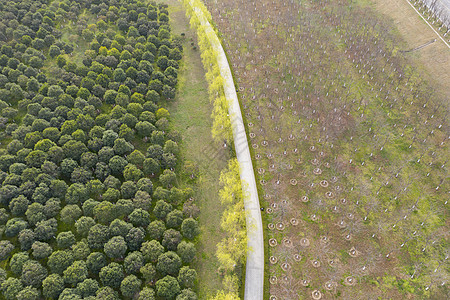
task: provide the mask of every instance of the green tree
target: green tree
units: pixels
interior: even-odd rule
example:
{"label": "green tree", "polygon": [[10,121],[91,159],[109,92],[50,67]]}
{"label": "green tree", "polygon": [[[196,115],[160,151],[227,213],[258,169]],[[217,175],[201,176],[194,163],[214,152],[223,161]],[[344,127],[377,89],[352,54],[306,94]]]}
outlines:
{"label": "green tree", "polygon": [[181,242],[182,238],[181,233],[173,229],[169,229],[164,232],[162,241],[162,245],[169,250],[174,251],[176,251],[178,244]]}
{"label": "green tree", "polygon": [[176,253],[172,251],[168,251],[160,255],[157,262],[156,268],[160,273],[164,275],[168,275],[177,276],[181,266],[182,266],[182,262],[180,258]]}
{"label": "green tree", "polygon": [[27,222],[20,218],[12,218],[7,221],[5,228],[5,235],[8,237],[13,237],[18,235],[20,231],[25,230],[23,229],[27,228],[28,224]]}
{"label": "green tree", "polygon": [[113,259],[122,258],[124,258],[123,257],[127,250],[127,245],[123,237],[121,236],[113,236],[104,246],[104,251],[107,256]]}
{"label": "green tree", "polygon": [[119,219],[116,219],[112,221],[109,226],[110,234],[113,236],[120,236],[124,237],[128,234],[129,230],[133,227],[132,224],[131,224]]}
{"label": "green tree", "polygon": [[88,235],[88,243],[90,248],[93,249],[98,249],[103,248],[104,244],[109,240],[109,228],[106,226],[99,224],[97,224],[91,228]]}
{"label": "green tree", "polygon": [[64,56],[62,55],[58,55],[56,59],[57,64],[60,68],[64,67],[65,64],[66,66],[66,60]]}
{"label": "green tree", "polygon": [[48,277],[43,280],[42,286],[43,296],[47,298],[53,299],[57,299],[60,293],[63,291],[64,287],[64,281],[62,277],[60,275],[56,274],[50,274]]}
{"label": "green tree", "polygon": [[126,236],[125,239],[127,241],[128,249],[132,251],[139,250],[144,240],[145,236],[145,232],[143,228],[138,228],[132,227]]}
{"label": "green tree", "polygon": [[10,253],[14,250],[14,246],[11,242],[6,240],[2,240],[1,242],[0,240],[0,261],[2,261],[9,257]]}
{"label": "green tree", "polygon": [[132,224],[137,227],[146,227],[149,225],[150,221],[150,216],[148,212],[142,209],[138,208],[139,209],[135,209],[130,215],[129,218]]}
{"label": "green tree", "polygon": [[58,235],[56,239],[58,247],[59,248],[61,249],[65,249],[70,247],[75,244],[76,241],[75,236],[71,231],[66,231],[68,232],[60,232]]}
{"label": "green tree", "polygon": [[23,289],[23,285],[19,279],[13,277],[9,277],[8,279],[4,281],[1,285],[1,289],[6,300],[16,300],[17,298],[17,294]]}
{"label": "green tree", "polygon": [[107,286],[99,289],[96,294],[96,299],[101,299],[116,300],[120,300],[118,293],[108,286]]}
{"label": "green tree", "polygon": [[155,220],[150,223],[147,228],[147,232],[149,235],[150,239],[158,240],[162,240],[161,239],[166,228],[163,221],[157,220]]}
{"label": "green tree", "polygon": [[151,240],[143,243],[141,249],[141,251],[146,261],[154,263],[157,262],[159,256],[163,253],[164,253],[164,248],[159,242],[155,240]]}
{"label": "green tree", "polygon": [[172,210],[166,217],[166,221],[167,227],[177,229],[179,228],[183,221],[183,214],[181,211],[177,210]]}
{"label": "green tree", "polygon": [[175,299],[175,297],[179,294],[181,290],[177,280],[173,277],[168,275],[163,278],[157,281],[156,284],[156,290],[157,296],[166,299]]}
{"label": "green tree", "polygon": [[87,258],[86,263],[89,271],[94,274],[98,274],[102,268],[106,266],[107,265],[107,261],[106,257],[103,253],[97,252],[92,252]]}
{"label": "green tree", "polygon": [[51,246],[47,243],[38,241],[35,241],[32,245],[32,253],[35,259],[43,259],[48,257],[52,254],[52,250]]}
{"label": "green tree", "polygon": [[70,251],[64,250],[57,250],[50,255],[48,259],[48,263],[47,264],[53,274],[54,273],[62,274],[64,270],[65,270],[73,263],[74,259],[73,255]]}
{"label": "green tree", "polygon": [[[116,212],[117,212],[116,208],[114,204],[110,202],[105,200],[96,205],[93,210],[94,216],[98,221],[99,222],[103,224],[108,224],[114,220],[117,216]],[[109,188],[105,193],[107,196],[108,200],[116,200],[120,195],[120,194],[117,190]],[[114,191],[117,191],[114,196],[109,195]]]}
{"label": "green tree", "polygon": [[82,212],[78,205],[66,205],[61,211],[60,217],[62,222],[64,222],[66,224],[74,224],[77,219],[82,215]]}
{"label": "green tree", "polygon": [[198,299],[196,294],[190,289],[183,289],[180,294],[177,296],[176,300],[196,300]]}
{"label": "green tree", "polygon": [[155,293],[153,289],[148,287],[144,287],[139,293],[139,295],[138,300],[155,300]]}
{"label": "green tree", "polygon": [[140,137],[147,137],[151,136],[152,132],[156,129],[154,125],[147,121],[140,121],[136,124],[135,128],[137,132]]}
{"label": "green tree", "polygon": [[38,300],[40,295],[40,294],[39,290],[34,287],[28,286],[27,286],[17,294],[17,300]]}
{"label": "green tree", "polygon": [[109,162],[109,166],[113,174],[120,175],[123,173],[125,168],[128,164],[128,163],[123,157],[117,156],[115,156],[111,158]]}
{"label": "green tree", "polygon": [[128,274],[137,274],[143,266],[144,264],[144,258],[141,252],[139,251],[135,251],[130,253],[125,257],[124,264],[125,272]]}
{"label": "green tree", "polygon": [[195,238],[200,232],[199,225],[198,227],[198,223],[195,219],[191,218],[184,219],[181,225],[181,232],[184,237],[191,240]]}
{"label": "green tree", "polygon": [[130,143],[126,141],[126,140],[122,138],[119,138],[114,141],[114,143],[113,150],[119,155],[123,155],[131,153],[134,149],[134,146]]}
{"label": "green tree", "polygon": [[169,170],[165,169],[167,170],[164,170],[163,174],[161,174],[159,178],[161,183],[164,187],[169,188],[175,183],[176,179],[176,175],[173,171]]}
{"label": "green tree", "polygon": [[135,295],[139,292],[142,282],[134,275],[130,275],[126,277],[125,277],[121,284],[120,289],[122,293],[123,296],[130,298],[134,298]]}
{"label": "green tree", "polygon": [[72,249],[75,260],[85,260],[90,253],[90,249],[84,239],[72,246]]}
{"label": "green tree", "polygon": [[18,252],[13,255],[9,263],[11,271],[16,275],[21,275],[22,273],[22,269],[24,264],[30,259],[28,253],[26,252]]}
{"label": "green tree", "polygon": [[124,278],[124,275],[122,266],[117,263],[113,262],[108,265],[102,268],[99,274],[100,280],[104,286],[108,286],[114,288],[119,288],[121,283]]}
{"label": "green tree", "polygon": [[22,273],[21,278],[22,282],[26,285],[30,285],[36,287],[40,287],[42,283],[42,281],[46,278],[48,274],[47,269],[42,266],[39,262],[32,260],[28,260],[30,261],[25,262],[22,269]]}
{"label": "green tree", "polygon": [[193,288],[195,284],[197,273],[194,269],[191,269],[187,266],[183,266],[179,271],[178,277],[178,281],[182,288]]}
{"label": "green tree", "polygon": [[163,220],[166,218],[167,214],[171,212],[173,208],[171,204],[169,204],[163,200],[158,200],[160,201],[157,201],[153,211],[154,215],[159,219]]}
{"label": "green tree", "polygon": [[147,158],[144,160],[143,167],[144,173],[147,175],[154,175],[159,173],[160,171],[160,165],[157,160],[156,160],[152,158]]}
{"label": "green tree", "polygon": [[178,244],[177,249],[177,253],[185,264],[189,264],[194,258],[196,254],[196,250],[194,244],[189,242],[182,241]]}
{"label": "green tree", "polygon": [[99,285],[97,281],[93,279],[89,278],[88,278],[78,284],[76,289],[77,293],[85,299],[91,296],[95,296],[95,295],[99,288]]}
{"label": "green tree", "polygon": [[78,234],[84,237],[86,237],[88,234],[91,227],[95,225],[95,221],[90,217],[82,216],[76,221],[75,226],[76,229]]}
{"label": "green tree", "polygon": [[66,284],[68,284],[74,287],[80,282],[84,281],[87,277],[88,275],[88,271],[86,263],[83,261],[74,261],[72,265],[67,268],[63,273],[63,278]]}

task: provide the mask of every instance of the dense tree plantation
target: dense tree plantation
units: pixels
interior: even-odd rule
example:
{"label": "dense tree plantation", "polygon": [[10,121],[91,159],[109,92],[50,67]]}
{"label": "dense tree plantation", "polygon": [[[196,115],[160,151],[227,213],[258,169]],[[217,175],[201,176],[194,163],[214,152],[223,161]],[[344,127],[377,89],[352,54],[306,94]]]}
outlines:
{"label": "dense tree plantation", "polygon": [[161,104],[174,98],[182,49],[180,41],[170,33],[167,5],[129,0],[103,0],[55,1],[37,0],[12,1],[0,0],[0,7],[0,155],[0,260],[0,298],[8,300],[61,299],[198,299],[193,290],[196,280],[196,271],[188,266],[195,256],[194,240],[200,231],[194,213],[197,209],[184,202],[192,196],[192,188],[179,185],[179,133],[169,130],[169,113]]}

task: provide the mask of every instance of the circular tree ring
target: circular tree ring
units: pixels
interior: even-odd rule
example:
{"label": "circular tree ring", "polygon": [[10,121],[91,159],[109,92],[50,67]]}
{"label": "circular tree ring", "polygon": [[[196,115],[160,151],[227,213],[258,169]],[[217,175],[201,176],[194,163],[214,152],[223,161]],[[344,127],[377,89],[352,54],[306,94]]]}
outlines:
{"label": "circular tree ring", "polygon": [[290,184],[294,186],[298,184],[296,183],[298,183],[296,179],[291,179],[290,182]]}
{"label": "circular tree ring", "polygon": [[307,287],[309,285],[310,281],[311,280],[307,280],[305,279],[301,281],[301,284],[305,287]]}
{"label": "circular tree ring", "polygon": [[285,225],[282,223],[280,222],[276,224],[277,231],[278,230],[280,230],[281,231],[285,229]]}
{"label": "circular tree ring", "polygon": [[255,138],[256,136],[256,134],[254,133],[249,133],[250,138]]}
{"label": "circular tree ring", "polygon": [[356,284],[356,280],[351,276],[347,276],[344,281],[344,284],[348,286],[352,286]]}
{"label": "circular tree ring", "polygon": [[312,260],[311,263],[313,266],[313,267],[318,268],[322,265],[321,264],[319,260]]}
{"label": "circular tree ring", "polygon": [[305,203],[309,202],[309,197],[307,196],[302,196],[301,199],[301,201]]}
{"label": "circular tree ring", "polygon": [[271,264],[276,264],[278,260],[277,257],[273,256],[272,255],[269,259],[269,260]]}
{"label": "circular tree ring", "polygon": [[265,173],[265,169],[261,168],[259,168],[258,171],[259,174],[261,175]]}
{"label": "circular tree ring", "polygon": [[313,171],[313,172],[315,175],[319,175],[322,174],[322,170],[319,168],[315,168]]}
{"label": "circular tree ring", "polygon": [[281,265],[282,270],[286,272],[286,271],[290,270],[291,267],[289,263],[286,262],[282,264]]}
{"label": "circular tree ring", "polygon": [[338,178],[336,176],[332,176],[330,180],[332,183],[336,183],[338,180]]}
{"label": "circular tree ring", "polygon": [[294,246],[292,241],[288,238],[284,238],[282,242],[284,244],[282,245],[288,248],[292,248]]}
{"label": "circular tree ring", "polygon": [[268,225],[268,229],[270,230],[274,230],[275,229],[275,225],[273,223],[269,223]]}
{"label": "circular tree ring", "polygon": [[300,239],[300,245],[303,247],[308,247],[310,244],[310,242],[308,238],[304,238]]}
{"label": "circular tree ring", "polygon": [[271,295],[269,299],[270,300],[277,300],[278,299],[275,295]]}
{"label": "circular tree ring", "polygon": [[323,187],[325,188],[328,187],[329,184],[327,180],[321,180],[319,184]]}
{"label": "circular tree ring", "polygon": [[269,239],[269,245],[272,247],[274,247],[278,245],[277,240],[273,238]]}
{"label": "circular tree ring", "polygon": [[293,259],[294,257],[294,260],[298,262],[299,260],[300,262],[302,258],[301,255],[297,254],[294,254]]}
{"label": "circular tree ring", "polygon": [[250,122],[249,124],[248,122],[248,125],[249,127],[253,127],[254,125],[254,124]]}
{"label": "circular tree ring", "polygon": [[252,147],[253,149],[257,149],[259,147],[258,144],[253,144]]}
{"label": "circular tree ring", "polygon": [[311,164],[315,165],[315,166],[319,165],[320,161],[316,158],[315,158],[311,160]]}
{"label": "circular tree ring", "polygon": [[316,151],[318,149],[313,145],[311,146],[310,146],[309,150],[312,152]]}
{"label": "circular tree ring", "polygon": [[320,291],[316,290],[312,291],[312,295],[311,293],[313,299],[316,300],[320,300],[322,297],[322,295]]}
{"label": "circular tree ring", "polygon": [[326,198],[330,199],[334,198],[334,193],[330,191],[329,191],[325,193]]}
{"label": "circular tree ring", "polygon": [[344,229],[347,225],[345,221],[346,220],[342,220],[340,221],[336,224],[340,227],[338,228]]}
{"label": "circular tree ring", "polygon": [[261,185],[266,185],[267,183],[267,181],[263,179],[261,180],[260,181]]}
{"label": "circular tree ring", "polygon": [[[269,279],[270,284],[276,284],[277,282],[277,277],[275,276],[271,276]],[[273,295],[272,297],[274,297]]]}
{"label": "circular tree ring", "polygon": [[352,257],[358,257],[360,253],[358,253],[360,252],[356,250],[355,247],[352,247],[348,252],[348,254]]}
{"label": "circular tree ring", "polygon": [[272,214],[273,213],[273,209],[271,208],[267,208],[266,212],[269,214]]}
{"label": "circular tree ring", "polygon": [[333,290],[337,285],[337,283],[333,281],[329,281],[325,283],[325,289],[329,291]]}
{"label": "circular tree ring", "polygon": [[290,221],[291,225],[295,226],[299,224],[299,221],[295,218],[291,218]]}

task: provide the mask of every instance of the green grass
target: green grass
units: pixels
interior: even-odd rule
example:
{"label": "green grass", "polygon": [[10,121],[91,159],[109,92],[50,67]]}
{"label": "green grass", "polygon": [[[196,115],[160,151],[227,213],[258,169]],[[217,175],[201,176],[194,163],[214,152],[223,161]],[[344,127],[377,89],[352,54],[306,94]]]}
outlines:
{"label": "green grass", "polygon": [[220,227],[220,219],[224,209],[220,203],[218,196],[218,191],[220,187],[218,183],[221,170],[225,168],[230,154],[214,142],[211,135],[212,120],[211,116],[212,106],[209,101],[206,79],[199,52],[191,47],[191,39],[195,41],[195,32],[190,30],[188,21],[180,4],[176,0],[165,1],[170,5],[171,27],[175,36],[185,33],[185,37],[183,42],[184,52],[183,63],[180,68],[178,91],[175,101],[166,105],[171,115],[171,126],[180,133],[183,138],[181,147],[183,159],[194,162],[199,166],[200,175],[197,181],[194,201],[200,208],[199,220],[201,227],[201,233],[197,243],[197,256],[193,267],[198,271],[198,293],[199,299],[206,299],[214,295],[216,291],[222,288],[221,278],[217,272],[219,263],[215,255],[216,246],[223,237],[223,233]]}

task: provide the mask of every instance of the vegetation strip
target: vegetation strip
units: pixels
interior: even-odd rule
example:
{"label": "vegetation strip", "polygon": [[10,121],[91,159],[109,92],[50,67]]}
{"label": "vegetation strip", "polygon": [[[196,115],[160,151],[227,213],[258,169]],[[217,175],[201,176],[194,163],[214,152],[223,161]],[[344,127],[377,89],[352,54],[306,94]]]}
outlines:
{"label": "vegetation strip", "polygon": [[260,211],[258,194],[253,169],[250,153],[238,99],[227,59],[219,40],[211,25],[203,11],[205,9],[200,1],[189,1],[188,3],[192,8],[202,26],[203,26],[212,47],[216,53],[217,62],[219,66],[220,73],[223,79],[223,88],[228,103],[229,115],[233,132],[236,155],[240,168],[240,176],[243,190],[245,191],[244,199],[246,214],[248,246],[246,269],[245,294],[245,299],[262,299],[263,295],[264,269],[264,249],[263,242],[262,221]]}

